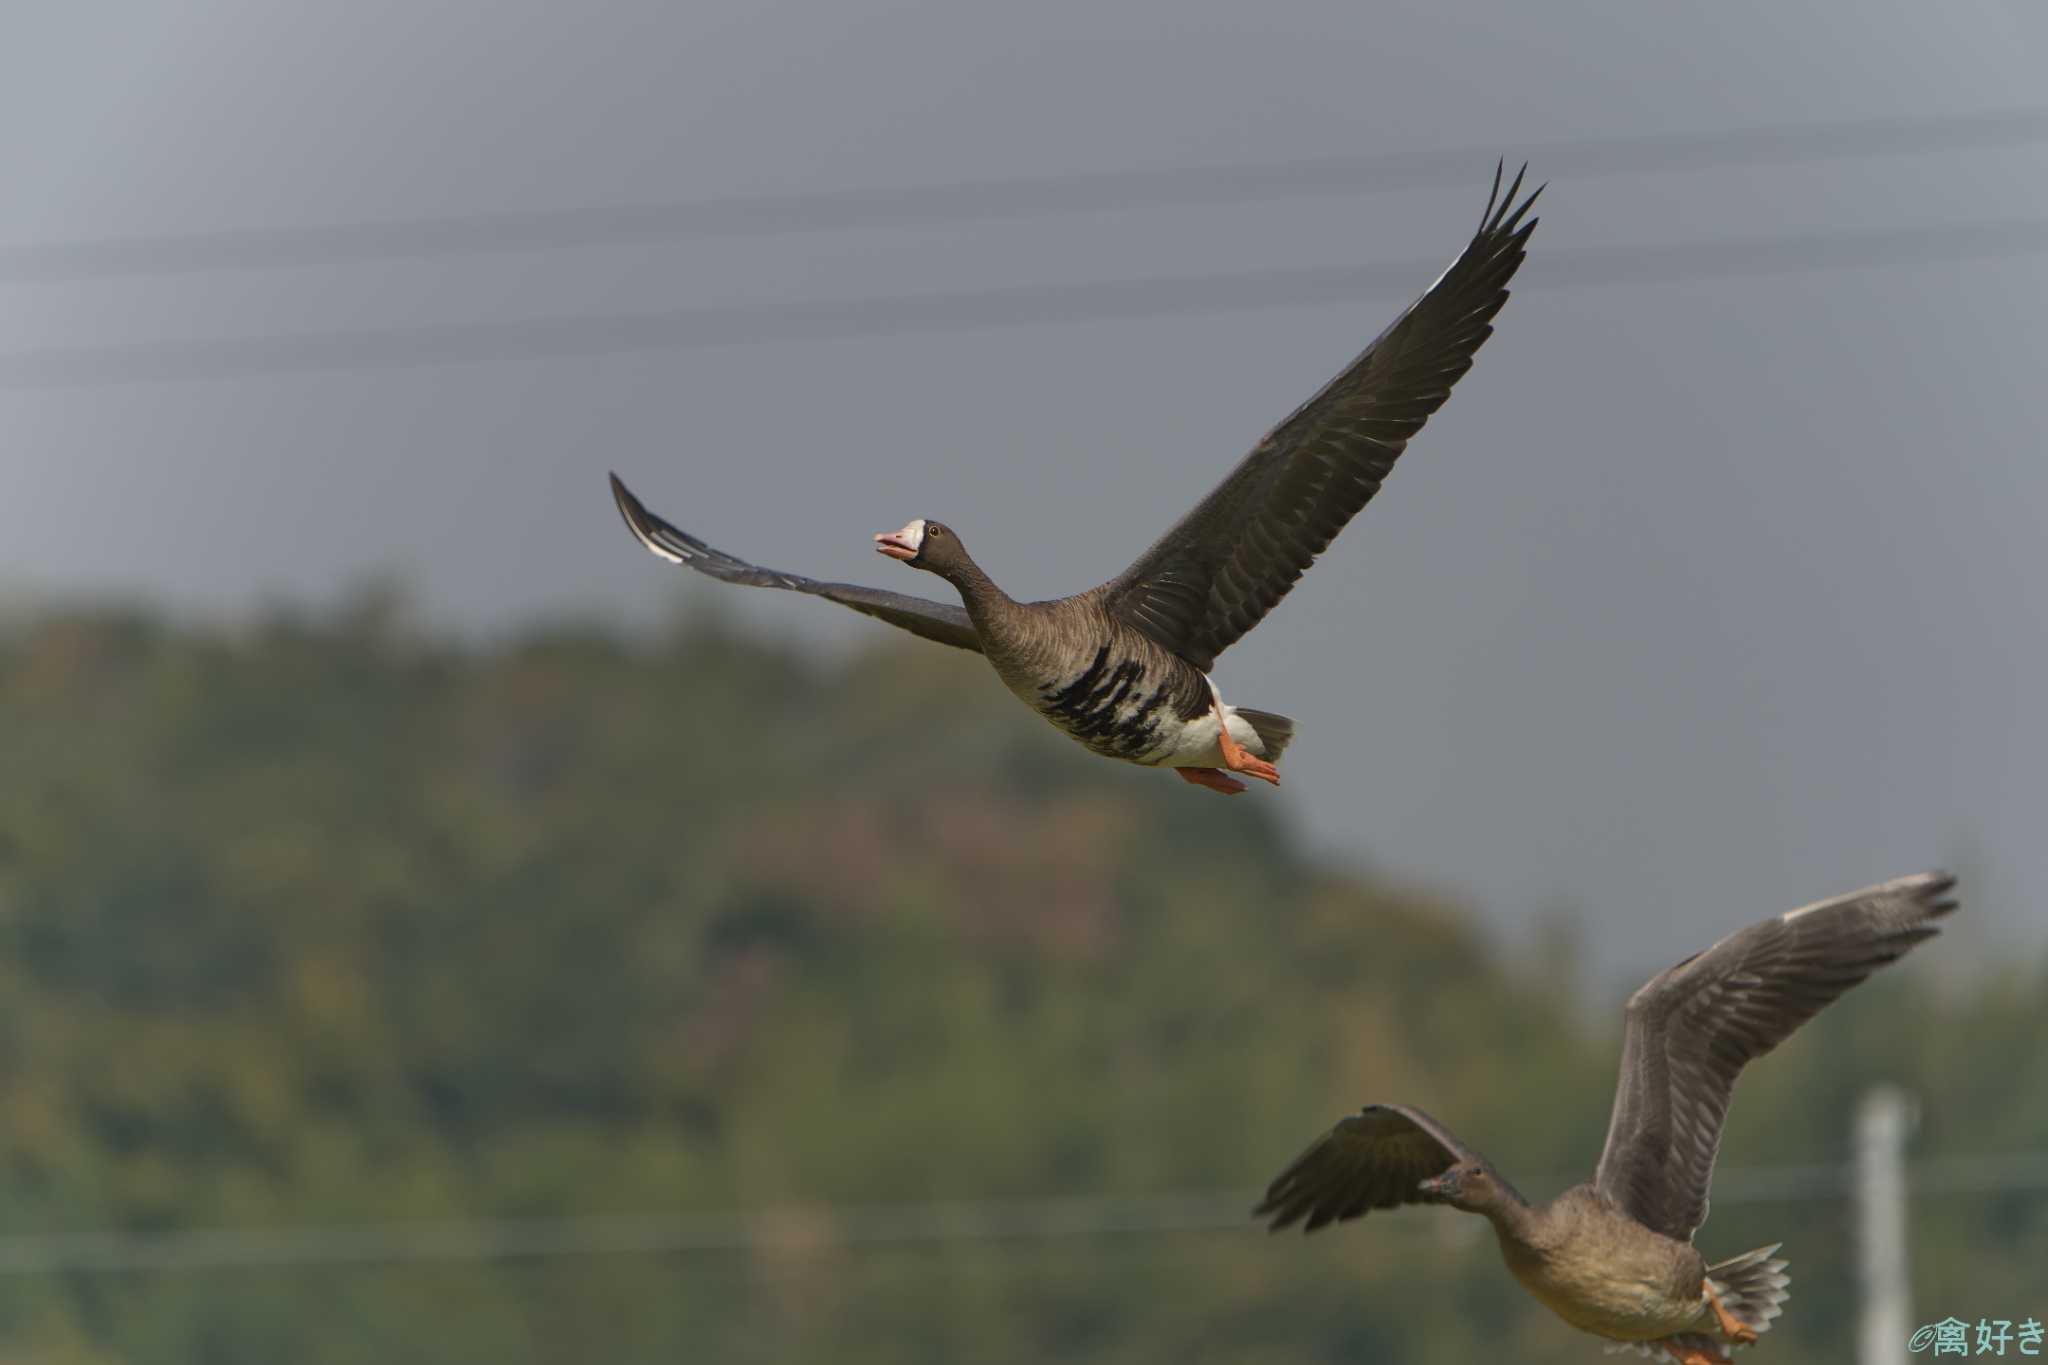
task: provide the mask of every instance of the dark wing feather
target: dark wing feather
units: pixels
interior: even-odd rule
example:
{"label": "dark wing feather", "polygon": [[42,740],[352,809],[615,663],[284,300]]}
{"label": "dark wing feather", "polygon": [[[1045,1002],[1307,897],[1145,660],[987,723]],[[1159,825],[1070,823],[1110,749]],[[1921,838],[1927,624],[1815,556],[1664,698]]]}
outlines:
{"label": "dark wing feather", "polygon": [[1257,624],[1373,495],[1408,442],[1442,404],[1487,337],[1538,220],[1521,221],[1541,189],[1516,204],[1522,174],[1501,197],[1499,170],[1480,231],[1453,265],[1344,371],[1263,439],[1219,486],[1104,591],[1109,606],[1127,623],[1207,672],[1221,652]]}
{"label": "dark wing feather", "polygon": [[1736,1077],[1746,1063],[1767,1053],[1838,996],[1939,931],[1934,921],[1956,909],[1953,876],[1936,872],[1912,876],[1811,905],[1745,928],[1653,978],[1628,1001],[1620,1078],[1608,1136],[1595,1179],[1597,1189],[1640,1223],[1673,1238],[1688,1241],[1706,1218],[1713,1165]]}
{"label": "dark wing feather", "polygon": [[1373,1209],[1384,1209],[1406,1204],[1438,1202],[1419,1192],[1419,1183],[1463,1162],[1481,1160],[1443,1127],[1417,1108],[1395,1105],[1369,1105],[1356,1116],[1347,1117],[1305,1151],[1270,1184],[1253,1217],[1270,1218],[1274,1232],[1304,1221],[1304,1232],[1312,1232],[1332,1222],[1356,1218]]}
{"label": "dark wing feather", "polygon": [[916,597],[844,583],[826,582],[756,566],[721,552],[649,512],[614,474],[610,481],[616,503],[633,535],[653,554],[727,582],[785,589],[823,597],[901,628],[926,639],[980,653],[980,642],[965,609]]}

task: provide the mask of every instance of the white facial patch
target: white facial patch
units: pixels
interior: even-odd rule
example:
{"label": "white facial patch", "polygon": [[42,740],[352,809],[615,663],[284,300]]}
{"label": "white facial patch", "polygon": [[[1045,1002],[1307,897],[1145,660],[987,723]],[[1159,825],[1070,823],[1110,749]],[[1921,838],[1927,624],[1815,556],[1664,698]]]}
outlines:
{"label": "white facial patch", "polygon": [[897,538],[914,553],[920,552],[926,529],[926,520],[921,518],[909,523],[896,534]]}

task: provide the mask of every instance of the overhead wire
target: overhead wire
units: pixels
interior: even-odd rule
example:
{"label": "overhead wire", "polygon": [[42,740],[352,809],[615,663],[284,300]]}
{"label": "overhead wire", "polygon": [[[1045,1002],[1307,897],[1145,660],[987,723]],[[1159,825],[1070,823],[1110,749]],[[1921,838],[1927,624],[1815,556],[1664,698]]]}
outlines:
{"label": "overhead wire", "polygon": [[[782,1247],[918,1248],[968,1243],[1032,1243],[1257,1231],[1251,1190],[1221,1190],[1136,1198],[1077,1197],[1006,1201],[837,1206],[828,1204],[718,1213],[382,1222],[357,1224],[193,1229],[146,1233],[112,1231],[21,1233],[0,1237],[0,1276],[460,1263],[622,1255],[731,1255]],[[2048,1192],[2048,1152],[1931,1160],[1913,1167],[1908,1184],[1918,1196]],[[1716,1206],[1843,1199],[1849,1194],[1854,1170],[1848,1165],[1822,1164],[1732,1169],[1718,1177],[1712,1198]]]}
{"label": "overhead wire", "polygon": [[[88,388],[308,373],[390,371],[451,364],[559,359],[746,345],[1104,322],[1312,306],[1415,292],[1444,265],[1435,258],[1350,265],[1296,266],[1227,273],[1033,284],[844,299],[812,299],[423,326],[52,347],[0,353],[0,390]],[[1516,289],[1570,291],[1626,284],[1663,284],[1956,261],[1999,260],[2048,254],[2048,219],[2013,219],[1665,244],[1559,247],[1534,256]]]}
{"label": "overhead wire", "polygon": [[[694,200],[472,213],[441,217],[140,235],[0,246],[0,282],[65,281],[331,265],[815,231],[910,227],[1161,207],[1231,204],[1305,197],[1339,197],[1467,182],[1503,149],[1472,147],[906,185],[727,196]],[[1528,159],[1553,178],[1584,178],[2025,146],[2048,140],[2048,106],[1927,116],[1892,117],[1714,131],[1550,140],[1515,147],[1511,160]]]}

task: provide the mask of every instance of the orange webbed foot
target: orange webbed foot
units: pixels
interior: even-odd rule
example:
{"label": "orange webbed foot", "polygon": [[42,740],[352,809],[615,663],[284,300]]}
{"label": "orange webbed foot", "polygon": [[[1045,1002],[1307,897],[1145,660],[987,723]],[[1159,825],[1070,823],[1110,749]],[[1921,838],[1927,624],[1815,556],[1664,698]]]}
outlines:
{"label": "orange webbed foot", "polygon": [[1705,1296],[1714,1313],[1723,1334],[1739,1345],[1752,1345],[1760,1338],[1758,1332],[1732,1315],[1722,1302],[1711,1283],[1704,1286]]}
{"label": "orange webbed foot", "polygon": [[1204,787],[1226,795],[1235,795],[1247,790],[1246,785],[1213,768],[1178,767],[1173,769],[1181,778],[1191,784]]}
{"label": "orange webbed foot", "polygon": [[1218,745],[1227,769],[1279,786],[1278,770],[1273,764],[1255,756],[1245,749],[1230,735],[1220,700],[1213,702],[1219,721]]}

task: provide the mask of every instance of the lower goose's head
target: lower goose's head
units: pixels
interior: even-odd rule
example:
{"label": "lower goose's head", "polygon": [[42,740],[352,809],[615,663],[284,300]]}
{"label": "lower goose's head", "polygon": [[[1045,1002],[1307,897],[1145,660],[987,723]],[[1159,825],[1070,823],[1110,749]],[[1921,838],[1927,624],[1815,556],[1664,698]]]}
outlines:
{"label": "lower goose's head", "polygon": [[961,561],[964,554],[957,537],[943,523],[928,519],[918,519],[909,523],[899,531],[875,535],[877,552],[919,568],[942,574]]}
{"label": "lower goose's head", "polygon": [[1439,1174],[1419,1182],[1419,1191],[1431,1202],[1446,1203],[1463,1211],[1481,1213],[1507,1202],[1520,1202],[1520,1196],[1481,1161],[1466,1161],[1452,1166]]}

